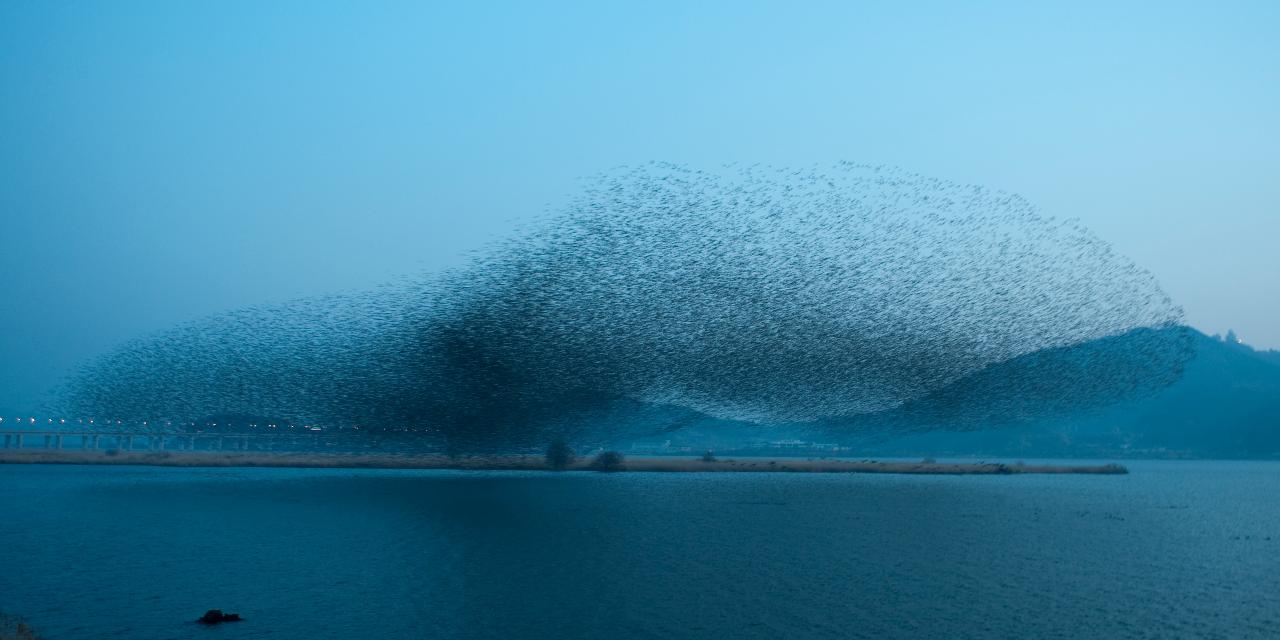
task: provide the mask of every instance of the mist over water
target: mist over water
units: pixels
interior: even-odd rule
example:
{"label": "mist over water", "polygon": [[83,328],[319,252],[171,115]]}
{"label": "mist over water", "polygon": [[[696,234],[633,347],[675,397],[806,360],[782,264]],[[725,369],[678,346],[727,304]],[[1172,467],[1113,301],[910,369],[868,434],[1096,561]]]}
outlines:
{"label": "mist over water", "polygon": [[[728,166],[709,171],[657,163],[608,171],[588,179],[573,202],[456,271],[398,283],[364,294],[310,299],[276,307],[239,310],[135,341],[86,368],[65,390],[70,415],[177,423],[198,422],[211,415],[258,415],[331,426],[420,426],[456,449],[497,449],[541,444],[555,437],[600,439],[673,428],[700,419],[857,429],[860,421],[957,388],[948,401],[951,415],[999,400],[1061,408],[1090,407],[1153,391],[1176,380],[1188,355],[1179,309],[1151,275],[1074,221],[1050,220],[1017,195],[921,176],[898,169],[845,163],[829,167]],[[1125,335],[1121,347],[1054,358],[1055,351]],[[980,372],[987,380],[963,386]]]}

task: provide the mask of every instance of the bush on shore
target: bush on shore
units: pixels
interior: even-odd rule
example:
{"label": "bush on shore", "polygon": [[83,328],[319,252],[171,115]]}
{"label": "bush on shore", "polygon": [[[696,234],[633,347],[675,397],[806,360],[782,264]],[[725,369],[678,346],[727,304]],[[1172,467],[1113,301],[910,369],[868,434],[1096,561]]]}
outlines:
{"label": "bush on shore", "polygon": [[597,471],[609,472],[621,470],[625,459],[622,453],[615,451],[604,451],[597,455],[592,465]]}
{"label": "bush on shore", "polygon": [[574,460],[575,454],[566,442],[562,439],[555,439],[549,446],[546,453],[546,461],[549,467],[555,470],[562,470],[568,467]]}

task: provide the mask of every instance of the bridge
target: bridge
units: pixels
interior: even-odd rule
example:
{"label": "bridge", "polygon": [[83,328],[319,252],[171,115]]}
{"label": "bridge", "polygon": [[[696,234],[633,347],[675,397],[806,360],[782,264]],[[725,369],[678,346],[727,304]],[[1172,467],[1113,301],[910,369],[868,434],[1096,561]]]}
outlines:
{"label": "bridge", "polygon": [[284,451],[306,449],[314,450],[337,444],[338,436],[317,434],[262,434],[176,433],[105,431],[84,432],[68,431],[24,430],[20,431],[0,431],[0,441],[5,449],[24,449],[38,448],[60,450],[66,448],[85,450],[158,451],[168,450],[191,451]]}

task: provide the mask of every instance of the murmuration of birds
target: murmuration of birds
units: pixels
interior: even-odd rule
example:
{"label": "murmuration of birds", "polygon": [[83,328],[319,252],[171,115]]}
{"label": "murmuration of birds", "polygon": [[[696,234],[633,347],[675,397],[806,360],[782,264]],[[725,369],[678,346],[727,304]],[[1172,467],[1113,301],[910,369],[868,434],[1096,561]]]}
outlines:
{"label": "murmuration of birds", "polygon": [[125,416],[155,424],[196,424],[218,415],[270,416],[300,424],[388,429],[411,427],[452,452],[531,448],[553,440],[604,442],[708,421],[728,425],[811,427],[833,437],[857,437],[868,431],[989,428],[1051,413],[1086,411],[1156,392],[1178,379],[1191,353],[1181,313],[1152,276],[1075,221],[1048,218],[1018,195],[931,178],[889,167],[843,163],[829,167],[724,166],[711,171],[653,162],[584,179],[582,192],[517,236],[494,245],[460,269],[388,285],[369,292],[237,310],[133,341],[88,365],[68,383],[62,395],[66,411],[76,415]]}

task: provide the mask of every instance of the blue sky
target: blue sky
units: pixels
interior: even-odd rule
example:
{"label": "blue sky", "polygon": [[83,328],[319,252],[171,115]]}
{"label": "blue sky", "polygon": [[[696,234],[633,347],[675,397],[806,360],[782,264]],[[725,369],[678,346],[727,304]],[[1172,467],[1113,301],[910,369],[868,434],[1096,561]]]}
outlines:
{"label": "blue sky", "polygon": [[367,287],[407,274],[444,269],[575,191],[576,178],[621,164],[663,160],[707,166],[736,161],[794,165],[848,160],[893,164],[922,173],[1022,193],[1049,215],[1078,218],[1159,277],[1195,326],[1213,334],[1233,327],[1248,343],[1280,348],[1280,180],[1280,4],[1268,2],[860,3],[514,3],[120,2],[8,2],[0,10],[0,411],[24,410],[78,363],[126,339],[228,308]]}

